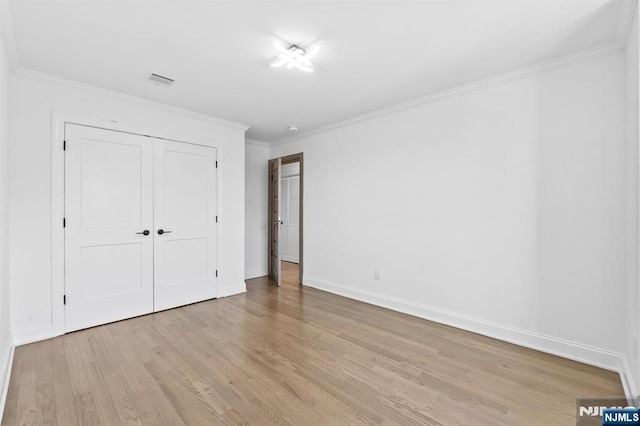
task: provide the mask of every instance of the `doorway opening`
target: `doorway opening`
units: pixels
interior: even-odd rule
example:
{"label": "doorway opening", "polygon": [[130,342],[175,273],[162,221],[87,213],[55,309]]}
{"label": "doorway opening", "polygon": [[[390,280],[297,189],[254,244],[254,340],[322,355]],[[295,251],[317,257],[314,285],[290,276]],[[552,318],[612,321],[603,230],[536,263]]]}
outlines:
{"label": "doorway opening", "polygon": [[268,210],[269,228],[268,266],[269,276],[280,286],[284,278],[287,283],[295,280],[298,284],[302,284],[303,268],[303,186],[304,177],[303,154],[299,153],[269,160],[269,202]]}

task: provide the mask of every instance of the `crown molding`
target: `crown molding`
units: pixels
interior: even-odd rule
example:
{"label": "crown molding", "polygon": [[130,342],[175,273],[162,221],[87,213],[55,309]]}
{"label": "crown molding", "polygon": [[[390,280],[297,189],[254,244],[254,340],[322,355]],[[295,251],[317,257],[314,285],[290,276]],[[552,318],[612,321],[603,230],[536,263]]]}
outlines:
{"label": "crown molding", "polygon": [[10,73],[12,73],[18,68],[19,64],[17,48],[15,41],[12,16],[10,5],[8,0],[0,0],[0,45],[4,48],[5,56],[9,69]]}
{"label": "crown molding", "polygon": [[158,110],[170,112],[193,118],[211,122],[245,131],[250,127],[243,124],[225,120],[208,115],[162,103],[149,100],[135,96],[125,94],[107,89],[41,72],[21,67],[18,67],[13,75],[23,78],[38,81],[46,82],[77,89],[93,92],[113,98],[146,106]]}
{"label": "crown molding", "polygon": [[267,142],[257,140],[253,139],[246,138],[245,141],[246,144],[248,144],[266,148],[269,148],[270,144]]}
{"label": "crown molding", "polygon": [[625,49],[629,39],[634,18],[636,17],[638,5],[638,0],[620,0],[621,4],[618,19],[615,38],[617,43],[621,49]]}
{"label": "crown molding", "polygon": [[536,64],[453,88],[448,89],[425,96],[360,115],[341,121],[303,132],[291,137],[281,139],[270,143],[271,147],[290,143],[301,139],[365,121],[393,114],[405,110],[417,107],[451,97],[491,87],[508,82],[526,78],[535,75],[551,71],[566,66],[604,57],[621,52],[619,44],[615,42],[611,42],[548,61]]}

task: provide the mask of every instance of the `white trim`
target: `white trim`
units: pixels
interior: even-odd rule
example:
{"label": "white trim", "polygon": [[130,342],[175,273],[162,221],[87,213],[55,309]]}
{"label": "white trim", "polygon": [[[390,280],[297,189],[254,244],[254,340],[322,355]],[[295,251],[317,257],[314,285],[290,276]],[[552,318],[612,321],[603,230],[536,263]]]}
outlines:
{"label": "white trim", "polygon": [[613,371],[622,372],[622,354],[571,341],[500,324],[424,305],[410,301],[366,291],[305,276],[303,280],[304,285],[356,300],[461,329],[558,356]]}
{"label": "white trim", "polygon": [[56,328],[50,324],[41,325],[13,332],[13,345],[17,347],[23,345],[40,341],[45,340],[62,335],[63,333],[56,332]]}
{"label": "white trim", "polygon": [[638,389],[628,363],[627,357],[623,355],[622,358],[622,368],[620,372],[620,377],[628,403],[631,405],[635,405],[636,403],[640,403],[638,400],[639,395],[638,393]]}
{"label": "white trim", "polygon": [[246,145],[247,144],[253,145],[265,148],[269,148],[270,144],[267,142],[257,140],[253,139],[246,138],[245,141]]}
{"label": "white trim", "polygon": [[615,39],[620,48],[624,50],[629,40],[631,29],[638,5],[638,0],[621,0],[618,22],[616,29]]}
{"label": "white trim", "polygon": [[[220,269],[220,251],[221,247],[220,245],[221,225],[223,218],[222,193],[223,187],[222,183],[223,179],[222,169],[223,163],[222,147],[214,147],[216,151],[216,193],[216,215],[217,219],[215,224],[216,228],[215,236],[216,240],[216,263],[215,267],[216,271]],[[220,297],[218,296],[220,289],[219,279],[216,273],[215,281],[216,289],[216,297]]]}
{"label": "white trim", "polygon": [[12,14],[9,1],[5,0],[0,0],[0,44],[4,49],[6,59],[10,73],[12,73],[18,68],[19,62],[18,53],[14,34]]}
{"label": "white trim", "polygon": [[234,128],[240,129],[245,131],[250,127],[243,124],[225,120],[208,115],[150,100],[102,88],[88,84],[67,79],[53,75],[21,67],[15,70],[15,75],[37,81],[43,81],[56,84],[97,93],[124,101],[135,103],[159,110],[166,111],[193,118],[199,119]]}
{"label": "white trim", "polygon": [[[70,116],[60,115],[52,111],[51,116],[51,302],[51,333],[55,336],[65,334],[65,309],[63,303],[63,297],[65,293],[64,260],[65,249],[64,238],[64,231],[62,224],[65,213],[65,187],[64,176],[65,170],[63,144],[65,136],[65,122],[81,120],[71,120]],[[14,332],[14,344],[20,344],[15,341],[16,332]]]}
{"label": "white trim", "polygon": [[270,147],[286,144],[307,137],[328,132],[338,128],[389,115],[405,110],[441,100],[446,98],[471,92],[495,86],[507,82],[518,80],[573,64],[604,57],[621,52],[619,45],[615,41],[599,46],[545,62],[525,67],[520,69],[477,81],[450,89],[445,90],[367,113],[300,133],[294,136],[281,139],[270,143]]}
{"label": "white trim", "polygon": [[255,278],[263,277],[268,275],[267,267],[263,269],[256,269],[249,271],[245,271],[245,280],[249,280]]}
{"label": "white trim", "polygon": [[1,370],[0,371],[4,373],[4,376],[0,376],[0,383],[2,383],[2,387],[0,390],[0,419],[2,419],[4,414],[4,410],[6,403],[10,381],[11,374],[12,370],[15,350],[15,346],[11,345],[9,348],[7,355],[0,366]]}
{"label": "white trim", "polygon": [[218,298],[222,298],[236,295],[246,293],[246,285],[247,284],[243,283],[242,284],[237,286],[231,287],[226,287],[218,290]]}

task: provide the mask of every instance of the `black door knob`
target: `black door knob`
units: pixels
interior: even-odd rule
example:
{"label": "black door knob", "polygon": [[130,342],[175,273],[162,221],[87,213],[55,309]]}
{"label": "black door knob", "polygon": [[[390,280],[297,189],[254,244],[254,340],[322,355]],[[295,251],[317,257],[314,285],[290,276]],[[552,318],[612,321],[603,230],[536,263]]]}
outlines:
{"label": "black door knob", "polygon": [[136,234],[146,235],[144,236],[146,236],[150,234],[150,231],[149,230],[145,230],[141,232],[137,232]]}
{"label": "black door knob", "polygon": [[170,233],[173,231],[166,231],[162,229],[160,229],[157,231],[158,235],[162,235],[166,233]]}

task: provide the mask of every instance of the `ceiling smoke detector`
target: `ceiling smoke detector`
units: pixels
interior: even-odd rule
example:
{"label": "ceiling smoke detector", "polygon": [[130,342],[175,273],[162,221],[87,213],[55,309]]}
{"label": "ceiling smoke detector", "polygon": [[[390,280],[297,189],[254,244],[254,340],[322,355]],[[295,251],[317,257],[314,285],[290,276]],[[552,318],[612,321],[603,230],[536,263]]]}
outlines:
{"label": "ceiling smoke detector", "polygon": [[158,74],[152,73],[150,73],[145,76],[146,80],[154,84],[164,86],[171,86],[174,82],[175,80]]}

